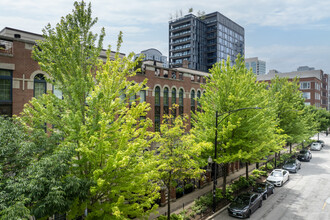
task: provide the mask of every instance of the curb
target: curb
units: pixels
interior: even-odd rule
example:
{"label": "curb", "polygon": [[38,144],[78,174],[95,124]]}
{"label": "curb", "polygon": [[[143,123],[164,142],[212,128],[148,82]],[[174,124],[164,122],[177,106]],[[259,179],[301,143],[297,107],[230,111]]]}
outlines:
{"label": "curb", "polygon": [[218,215],[222,212],[226,210],[230,204],[227,205],[213,214],[210,216],[206,218],[206,220],[210,220],[214,218],[214,217]]}

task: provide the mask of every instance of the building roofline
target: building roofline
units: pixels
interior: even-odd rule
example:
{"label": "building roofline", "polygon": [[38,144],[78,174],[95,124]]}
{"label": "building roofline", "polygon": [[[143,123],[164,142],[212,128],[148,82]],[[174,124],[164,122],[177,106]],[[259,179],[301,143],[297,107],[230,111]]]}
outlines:
{"label": "building roofline", "polygon": [[0,32],[0,33],[6,30],[6,29],[9,30],[16,31],[28,34],[34,35],[40,37],[44,37],[42,36],[44,35],[35,33],[22,30],[9,27],[7,27],[3,28]]}

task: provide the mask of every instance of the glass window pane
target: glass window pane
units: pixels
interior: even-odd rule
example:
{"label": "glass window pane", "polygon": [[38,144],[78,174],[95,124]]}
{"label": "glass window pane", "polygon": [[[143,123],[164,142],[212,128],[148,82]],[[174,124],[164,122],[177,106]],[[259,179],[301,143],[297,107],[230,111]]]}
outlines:
{"label": "glass window pane", "polygon": [[0,101],[11,101],[11,80],[7,79],[1,79],[0,77]]}

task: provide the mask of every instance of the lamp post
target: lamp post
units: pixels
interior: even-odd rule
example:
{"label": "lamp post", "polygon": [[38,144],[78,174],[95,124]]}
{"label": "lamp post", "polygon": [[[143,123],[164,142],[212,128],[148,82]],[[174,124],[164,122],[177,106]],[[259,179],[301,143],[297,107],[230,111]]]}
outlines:
{"label": "lamp post", "polygon": [[[219,115],[217,110],[216,113],[216,122],[215,129],[216,127],[215,134],[215,141],[214,162],[214,170],[213,189],[213,193],[212,191],[213,197],[213,211],[215,214],[216,204],[216,194],[217,176],[217,165],[216,161],[217,157],[217,149],[218,129],[218,125],[219,124],[232,113],[244,110],[253,109],[262,109],[259,107],[248,107],[246,108],[241,108],[225,112]],[[224,117],[223,117],[219,123],[218,122],[218,117],[223,115],[225,114],[229,114]],[[213,160],[210,158],[208,158],[212,160],[207,160],[209,161]],[[223,174],[226,175],[226,173]]]}

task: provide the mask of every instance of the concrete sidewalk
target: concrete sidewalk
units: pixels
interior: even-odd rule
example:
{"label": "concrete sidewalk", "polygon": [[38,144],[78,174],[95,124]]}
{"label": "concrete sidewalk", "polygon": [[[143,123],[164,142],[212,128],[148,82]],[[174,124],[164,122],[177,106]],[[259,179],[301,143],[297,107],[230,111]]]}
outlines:
{"label": "concrete sidewalk", "polygon": [[[176,201],[175,202],[171,202],[171,213],[176,213],[176,214],[180,213],[183,209],[186,209],[193,205],[195,199],[200,197],[204,195],[209,192],[212,192],[213,186],[213,182],[210,182],[209,184],[200,189],[196,189],[192,192],[183,196],[183,197],[176,199]],[[246,168],[244,167],[233,173],[231,171],[227,177],[227,184],[228,184],[239,178],[241,176],[245,176],[245,174]],[[154,219],[161,215],[165,215],[167,212],[168,208],[166,204],[164,207],[159,207],[157,211],[158,211],[158,214],[154,214],[150,215],[149,219]],[[217,179],[217,188],[218,188],[222,187],[223,177],[221,177]],[[251,164],[248,169],[250,174],[256,167],[256,164]],[[285,148],[280,152],[283,153],[289,152],[289,146],[288,148]],[[292,149],[297,146],[298,145],[294,145],[293,144]],[[270,157],[271,160],[274,156],[274,155]]]}

